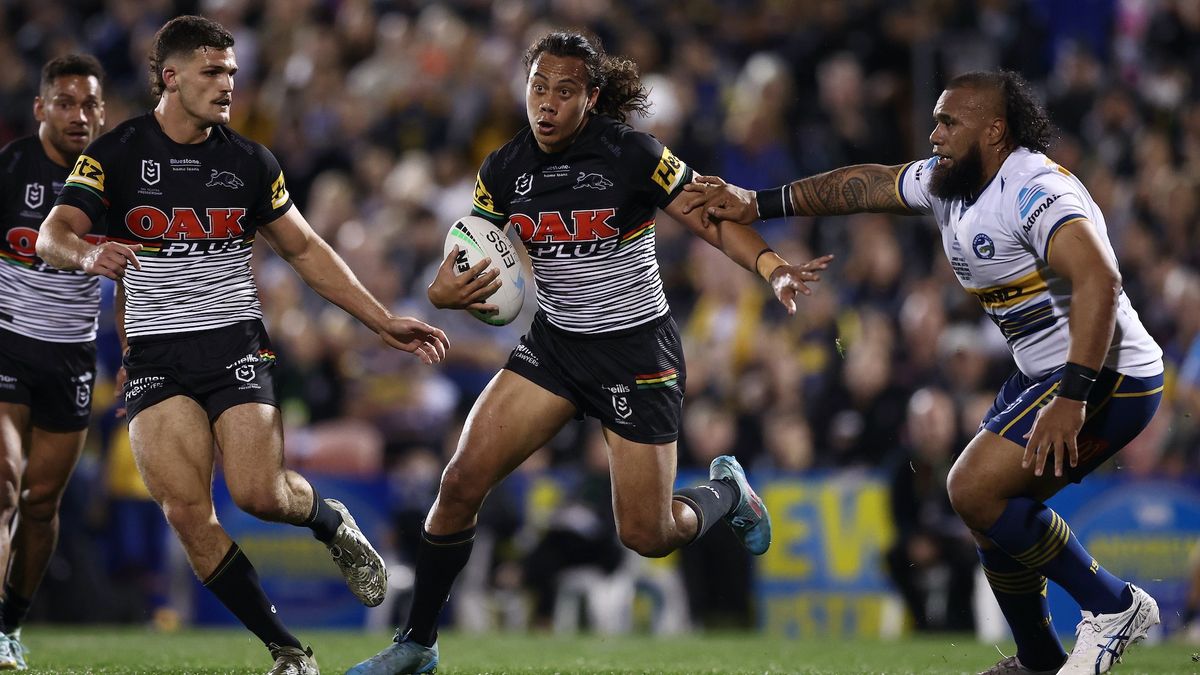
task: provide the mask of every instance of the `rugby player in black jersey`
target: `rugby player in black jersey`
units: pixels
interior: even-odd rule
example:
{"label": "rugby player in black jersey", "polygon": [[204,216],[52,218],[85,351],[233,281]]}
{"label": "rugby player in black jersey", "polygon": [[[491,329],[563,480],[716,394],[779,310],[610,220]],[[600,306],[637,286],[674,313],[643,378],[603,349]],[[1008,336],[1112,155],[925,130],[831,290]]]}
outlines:
{"label": "rugby player in black jersey", "polygon": [[[470,556],[478,510],[491,489],[571,420],[588,414],[601,420],[609,448],[614,511],[621,543],[645,557],[661,557],[699,538],[716,520],[726,519],[752,553],[763,554],[770,543],[770,519],[734,457],[722,456],[712,462],[709,482],[674,492],[676,449],[686,374],[679,334],[665,299],[654,250],[655,213],[660,208],[741,265],[760,274],[791,313],[795,311],[794,297],[827,266],[828,256],[797,267],[786,263],[750,228],[739,225],[707,229],[696,215],[685,217],[676,201],[693,172],[654,138],[624,125],[627,113],[646,110],[646,95],[633,62],[606,55],[596,43],[580,33],[555,32],[542,37],[526,52],[528,126],[485,160],[477,179],[473,212],[500,227],[512,225],[528,249],[536,279],[539,309],[532,328],[475,403],[425,523],[417,559],[415,593],[407,627],[386,649],[348,671],[361,674],[428,673],[438,666],[437,621],[452,584]],[[484,273],[488,260],[456,277],[454,251],[443,262],[427,295],[440,308],[495,310],[485,299],[499,287],[495,272]]]}
{"label": "rugby player in black jersey", "polygon": [[[89,421],[96,363],[95,339],[100,298],[99,279],[77,272],[64,272],[47,265],[34,252],[40,226],[81,152],[98,134],[104,122],[103,68],[91,55],[65,55],[45,63],[32,111],[39,124],[37,134],[16,140],[0,151],[0,227],[5,235],[0,246],[0,419],[0,569],[10,569],[0,600],[0,669],[25,669],[25,650],[20,641],[20,627],[58,540],[60,499],[79,457]],[[15,531],[8,526],[17,514]]]}
{"label": "rugby player in black jersey", "polygon": [[[123,331],[127,340],[125,393],[132,447],[142,478],[182,543],[197,577],[267,646],[276,662],[270,673],[317,673],[316,662],[281,622],[247,558],[217,522],[211,494],[215,442],[221,448],[226,485],[237,506],[260,519],[310,527],[330,551],[355,595],[368,606],[380,604],[387,586],[383,562],[340,502],[321,499],[303,476],[284,468],[282,429],[272,378],[274,359],[250,269],[252,240],[260,233],[314,290],[364,323],[390,346],[413,353],[428,364],[442,360],[448,343],[443,331],[413,318],[393,316],[363,286],[335,252],[315,234],[290,199],[279,165],[268,150],[227,128],[236,66],[232,34],[211,20],[186,15],[171,20],[158,31],[150,53],[153,93],[160,97],[157,107],[97,139],[79,158],[59,200],[42,227],[37,251],[51,264],[120,280],[126,297]],[[95,221],[107,213],[110,239],[97,247],[81,238]]]}

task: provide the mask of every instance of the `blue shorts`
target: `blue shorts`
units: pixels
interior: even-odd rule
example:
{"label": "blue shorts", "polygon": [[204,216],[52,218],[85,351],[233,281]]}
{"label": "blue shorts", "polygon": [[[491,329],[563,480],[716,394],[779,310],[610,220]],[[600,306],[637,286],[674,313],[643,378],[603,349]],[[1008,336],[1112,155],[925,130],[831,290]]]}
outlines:
{"label": "blue shorts", "polygon": [[[1149,424],[1161,401],[1164,380],[1162,374],[1141,378],[1125,375],[1103,368],[1091,390],[1087,403],[1086,421],[1078,437],[1079,464],[1075,467],[1066,466],[1067,475],[1074,482],[1078,482],[1130,442]],[[1061,368],[1041,379],[1035,380],[1018,371],[1007,380],[984,417],[980,427],[1003,437],[1024,448],[1027,442],[1024,436],[1032,427],[1039,409],[1053,399],[1063,372]]]}

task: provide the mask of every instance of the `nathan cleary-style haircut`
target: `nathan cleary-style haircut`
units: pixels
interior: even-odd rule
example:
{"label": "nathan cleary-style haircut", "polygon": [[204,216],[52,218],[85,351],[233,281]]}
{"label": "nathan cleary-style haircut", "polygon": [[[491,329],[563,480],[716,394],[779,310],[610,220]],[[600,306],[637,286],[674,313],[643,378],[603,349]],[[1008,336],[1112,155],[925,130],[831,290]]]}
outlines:
{"label": "nathan cleary-style haircut", "polygon": [[596,87],[601,91],[592,112],[610,117],[620,122],[626,122],[629,113],[635,112],[644,117],[649,113],[647,92],[641,83],[637,65],[632,60],[608,55],[597,38],[576,32],[556,31],[543,36],[527,49],[524,59],[524,65],[527,72],[538,57],[545,53],[560,57],[573,57],[581,59],[585,65],[589,80],[587,88]]}
{"label": "nathan cleary-style haircut", "polygon": [[202,16],[186,15],[169,20],[156,34],[149,55],[149,61],[151,92],[153,96],[160,96],[166,88],[162,76],[162,70],[166,60],[176,54],[188,54],[202,47],[223,50],[234,46],[234,39],[231,33],[218,23]]}
{"label": "nathan cleary-style haircut", "polygon": [[1013,71],[1002,70],[998,71],[978,71],[966,73],[953,78],[946,86],[947,90],[957,88],[970,88],[989,89],[997,92],[1003,102],[1009,140],[1014,147],[1022,147],[1045,154],[1051,146],[1053,128],[1045,108],[1034,95],[1028,82],[1019,74]]}
{"label": "nathan cleary-style haircut", "polygon": [[58,77],[71,76],[81,76],[85,77],[94,76],[103,85],[105,77],[105,72],[101,64],[95,57],[85,54],[69,54],[53,58],[42,67],[39,90],[43,96]]}

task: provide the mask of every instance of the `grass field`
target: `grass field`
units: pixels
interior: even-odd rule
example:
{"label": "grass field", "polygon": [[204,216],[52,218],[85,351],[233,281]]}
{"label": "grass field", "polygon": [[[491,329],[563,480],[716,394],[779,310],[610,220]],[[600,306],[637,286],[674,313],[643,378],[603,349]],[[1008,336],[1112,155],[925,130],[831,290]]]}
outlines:
{"label": "grass field", "polygon": [[[787,640],[756,635],[725,634],[676,638],[621,637],[481,636],[449,633],[441,637],[442,675],[509,674],[541,675],[643,673],[670,675],[729,674],[974,673],[1000,659],[995,646],[977,643],[962,634],[912,638],[891,642],[860,640]],[[32,673],[78,674],[89,673],[130,674],[134,673],[261,674],[271,665],[264,649],[247,632],[230,630],[188,630],[175,633],[158,633],[140,629],[47,627],[34,625],[24,630]],[[388,643],[391,635],[303,630],[301,637],[312,642],[324,674],[338,674]],[[1171,643],[1136,647],[1114,672],[1123,675],[1138,673],[1200,674],[1200,664],[1192,659],[1200,647]],[[1012,646],[1004,643],[1005,654],[1011,653]]]}

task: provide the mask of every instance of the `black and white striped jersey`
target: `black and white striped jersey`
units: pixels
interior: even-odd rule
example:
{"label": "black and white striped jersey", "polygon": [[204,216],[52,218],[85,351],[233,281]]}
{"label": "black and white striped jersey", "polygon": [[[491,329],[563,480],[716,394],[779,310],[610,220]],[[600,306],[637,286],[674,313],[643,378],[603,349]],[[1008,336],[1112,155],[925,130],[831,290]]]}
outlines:
{"label": "black and white striped jersey", "polygon": [[[0,328],[29,338],[58,343],[85,343],[95,340],[100,297],[99,279],[77,271],[62,271],[45,264],[36,254],[35,249],[39,228],[63,187],[69,170],[51,161],[37,136],[29,136],[12,142],[0,151],[0,222],[4,235],[0,249]],[[100,241],[98,234],[88,234],[89,241]]]}
{"label": "black and white striped jersey", "polygon": [[138,254],[141,271],[128,266],[124,280],[126,295],[125,329],[130,339],[216,328],[263,316],[251,271],[252,244],[258,227],[282,217],[292,205],[279,164],[270,151],[224,126],[213,127],[208,139],[198,144],[177,144],[166,135],[151,112],[126,122],[98,138],[79,158],[57,202],[81,208],[95,221],[107,214],[109,239],[144,246]]}
{"label": "black and white striped jersey", "polygon": [[473,212],[500,226],[512,224],[529,252],[536,281],[539,306],[552,326],[571,332],[596,334],[632,328],[665,315],[669,311],[655,255],[655,211],[669,204],[691,179],[691,170],[652,136],[603,116],[593,116],[566,151],[550,155],[540,150],[528,126],[484,161],[476,181]]}

